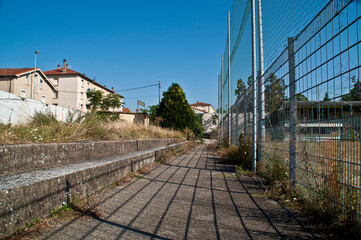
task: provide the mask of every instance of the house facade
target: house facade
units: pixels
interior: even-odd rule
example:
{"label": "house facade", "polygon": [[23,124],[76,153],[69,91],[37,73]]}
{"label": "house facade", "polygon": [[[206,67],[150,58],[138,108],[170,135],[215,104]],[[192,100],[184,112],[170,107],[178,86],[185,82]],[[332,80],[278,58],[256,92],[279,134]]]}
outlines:
{"label": "house facade", "polygon": [[25,99],[29,98],[42,102],[45,104],[58,104],[58,94],[57,90],[53,84],[39,68],[6,68],[4,69],[0,69],[0,90],[14,94]]}
{"label": "house facade", "polygon": [[[101,90],[104,96],[111,94],[115,94],[115,92],[101,85],[93,80],[78,72],[68,68],[68,65],[65,58],[64,60],[62,69],[59,64],[57,69],[46,71],[44,73],[47,77],[53,84],[58,91],[58,102],[59,106],[72,109],[81,111],[86,112],[87,110],[88,101],[86,93],[87,91],[96,90],[94,91]],[[122,111],[122,106],[118,109],[114,109],[114,111]],[[121,95],[121,102],[123,98]]]}
{"label": "house facade", "polygon": [[190,103],[191,108],[195,111],[195,109],[198,110],[202,111],[206,113],[215,113],[215,110],[211,104],[204,103],[202,102],[198,102],[197,100],[197,103],[191,104]]}

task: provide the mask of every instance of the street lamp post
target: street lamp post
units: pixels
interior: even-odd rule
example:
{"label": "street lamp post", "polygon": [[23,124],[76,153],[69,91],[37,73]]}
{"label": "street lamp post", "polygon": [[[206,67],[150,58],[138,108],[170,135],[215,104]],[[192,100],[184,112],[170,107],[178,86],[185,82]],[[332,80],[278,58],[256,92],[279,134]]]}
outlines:
{"label": "street lamp post", "polygon": [[31,85],[30,98],[33,98],[35,86],[35,80],[36,64],[37,54],[39,54],[39,51],[35,51],[35,58],[34,71],[32,76]]}

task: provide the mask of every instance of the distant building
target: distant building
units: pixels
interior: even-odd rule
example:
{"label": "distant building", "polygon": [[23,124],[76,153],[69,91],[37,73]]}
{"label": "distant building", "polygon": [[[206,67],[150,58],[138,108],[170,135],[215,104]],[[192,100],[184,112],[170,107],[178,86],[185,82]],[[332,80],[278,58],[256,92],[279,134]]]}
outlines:
{"label": "distant building", "polygon": [[55,87],[52,83],[46,76],[39,68],[5,68],[0,70],[0,90],[14,94],[25,99],[28,98],[36,100],[42,102],[46,104],[56,104],[58,100],[58,93]]}
{"label": "distant building", "polygon": [[197,103],[191,104],[190,103],[191,108],[195,111],[195,109],[198,110],[202,111],[206,113],[215,113],[215,110],[211,104],[204,103],[202,102],[198,102],[197,100]]}
{"label": "distant building", "polygon": [[196,101],[198,102],[190,105],[191,109],[197,114],[202,114],[202,125],[204,129],[205,137],[210,137],[210,135],[217,127],[217,117],[216,112],[211,104]]}
{"label": "distant building", "polygon": [[128,108],[123,108],[122,112],[127,113],[131,113],[131,110]]}
{"label": "distant building", "polygon": [[[93,80],[78,72],[68,68],[68,65],[65,58],[64,60],[62,69],[59,64],[57,69],[46,71],[44,73],[53,84],[58,91],[58,105],[62,107],[78,110],[85,112],[87,111],[88,99],[87,101],[86,91],[96,90],[94,91],[101,90],[104,96],[111,94],[115,94],[115,92],[101,85]],[[114,110],[118,112],[122,111],[122,107]],[[120,97],[123,99],[123,96]]]}

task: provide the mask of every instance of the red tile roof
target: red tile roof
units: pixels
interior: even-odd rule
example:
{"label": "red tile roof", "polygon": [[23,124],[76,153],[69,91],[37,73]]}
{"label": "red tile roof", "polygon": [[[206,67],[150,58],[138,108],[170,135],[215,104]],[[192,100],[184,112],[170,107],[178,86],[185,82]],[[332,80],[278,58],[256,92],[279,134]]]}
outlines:
{"label": "red tile roof", "polygon": [[[34,71],[34,68],[1,68],[0,71],[0,76],[14,76],[22,74],[28,72]],[[37,69],[39,69],[38,67]]]}
{"label": "red tile roof", "polygon": [[190,106],[211,106],[211,104],[209,104],[201,102],[196,102],[198,103],[190,104]]}
{"label": "red tile roof", "polygon": [[63,72],[63,68],[59,68],[61,69],[56,69],[43,72],[45,73],[43,74],[50,75],[72,75],[76,74],[74,75],[81,74],[78,72],[68,68],[66,69],[66,73]]}
{"label": "red tile roof", "polygon": [[123,112],[127,113],[131,113],[131,110],[128,108],[123,108]]}

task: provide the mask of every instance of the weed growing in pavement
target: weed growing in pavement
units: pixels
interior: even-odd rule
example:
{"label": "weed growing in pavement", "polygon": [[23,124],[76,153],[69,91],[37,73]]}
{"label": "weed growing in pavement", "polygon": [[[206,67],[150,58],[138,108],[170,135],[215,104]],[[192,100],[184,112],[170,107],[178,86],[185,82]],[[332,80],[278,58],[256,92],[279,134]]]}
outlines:
{"label": "weed growing in pavement", "polygon": [[232,145],[224,147],[223,143],[220,148],[219,147],[218,152],[221,158],[221,162],[219,163],[236,165],[237,167],[242,169],[243,171],[247,171],[252,169],[252,143],[250,138],[244,138],[244,135],[241,133],[238,139],[239,145],[240,146],[236,146]]}
{"label": "weed growing in pavement", "polygon": [[192,141],[190,142],[188,142],[181,146],[177,146],[169,148],[162,152],[160,157],[156,158],[155,161],[156,163],[160,163],[165,164],[175,157],[182,155],[187,153],[192,149],[199,143]]}

